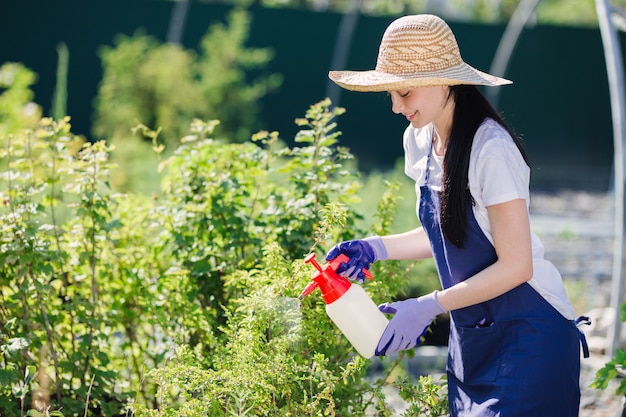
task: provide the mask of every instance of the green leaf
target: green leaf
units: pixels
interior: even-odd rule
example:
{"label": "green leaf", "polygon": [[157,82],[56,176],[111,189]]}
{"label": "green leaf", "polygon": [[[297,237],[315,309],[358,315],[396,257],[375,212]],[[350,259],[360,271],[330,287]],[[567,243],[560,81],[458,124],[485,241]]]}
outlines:
{"label": "green leaf", "polygon": [[37,368],[36,367],[32,365],[28,365],[25,370],[24,381],[26,385],[30,384],[30,383],[35,377],[37,372]]}

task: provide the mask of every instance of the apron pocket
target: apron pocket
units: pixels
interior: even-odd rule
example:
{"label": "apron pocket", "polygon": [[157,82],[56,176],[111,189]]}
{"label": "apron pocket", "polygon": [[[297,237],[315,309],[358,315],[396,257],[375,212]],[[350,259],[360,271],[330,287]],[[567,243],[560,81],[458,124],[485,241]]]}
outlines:
{"label": "apron pocket", "polygon": [[502,343],[500,327],[497,322],[485,327],[461,327],[455,325],[451,327],[448,361],[448,369],[461,383],[493,383],[497,378],[502,358],[500,348]]}

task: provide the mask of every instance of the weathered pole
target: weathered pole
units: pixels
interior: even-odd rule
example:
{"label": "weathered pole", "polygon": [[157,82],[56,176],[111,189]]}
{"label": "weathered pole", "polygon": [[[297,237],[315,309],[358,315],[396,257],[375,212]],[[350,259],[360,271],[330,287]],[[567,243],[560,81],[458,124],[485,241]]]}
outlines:
{"label": "weathered pole", "polygon": [[173,7],[172,13],[169,24],[167,35],[167,42],[174,44],[181,44],[184,29],[187,15],[190,3],[190,0],[178,0]]}
{"label": "weathered pole", "polygon": [[621,322],[619,313],[620,307],[624,301],[624,273],[626,262],[624,239],[626,235],[625,230],[626,223],[624,218],[625,212],[625,175],[624,142],[626,138],[626,112],[624,92],[624,72],[622,56],[618,36],[611,17],[613,11],[612,6],[608,0],[596,0],[595,3],[604,51],[610,95],[614,149],[614,198],[615,202],[614,219],[614,248],[611,305],[614,315],[613,324],[609,329],[607,336],[609,344],[606,354],[610,357],[614,355],[620,341]]}
{"label": "weathered pole", "polygon": [[[350,8],[344,12],[341,18],[340,24],[331,63],[330,69],[338,69],[345,68],[353,37],[363,0],[352,0],[350,4]],[[331,101],[334,106],[340,106],[341,88],[330,80],[327,80],[326,95]]]}
{"label": "weathered pole", "polygon": [[[521,0],[510,19],[501,38],[495,53],[489,73],[498,76],[506,78],[506,70],[512,54],[523,29],[532,15],[540,0]],[[487,97],[492,105],[497,108],[499,99],[500,87],[490,87],[486,93]]]}

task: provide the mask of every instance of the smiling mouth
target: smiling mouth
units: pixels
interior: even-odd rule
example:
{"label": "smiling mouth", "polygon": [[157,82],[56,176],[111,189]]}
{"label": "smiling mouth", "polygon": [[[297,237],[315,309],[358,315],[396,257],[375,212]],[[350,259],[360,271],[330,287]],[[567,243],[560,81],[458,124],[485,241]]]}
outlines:
{"label": "smiling mouth", "polygon": [[412,120],[415,116],[417,113],[417,111],[414,112],[410,114],[406,115],[405,116],[408,121],[412,121]]}

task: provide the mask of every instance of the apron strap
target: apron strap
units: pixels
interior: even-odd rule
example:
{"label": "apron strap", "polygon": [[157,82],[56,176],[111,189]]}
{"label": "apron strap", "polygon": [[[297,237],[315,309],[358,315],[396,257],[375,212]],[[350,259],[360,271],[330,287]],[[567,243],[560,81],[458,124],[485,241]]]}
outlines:
{"label": "apron strap", "polygon": [[580,341],[582,346],[584,359],[590,357],[588,346],[585,335],[579,327],[582,325],[590,325],[591,321],[589,317],[585,316],[580,316],[575,320],[573,321],[579,332]]}

